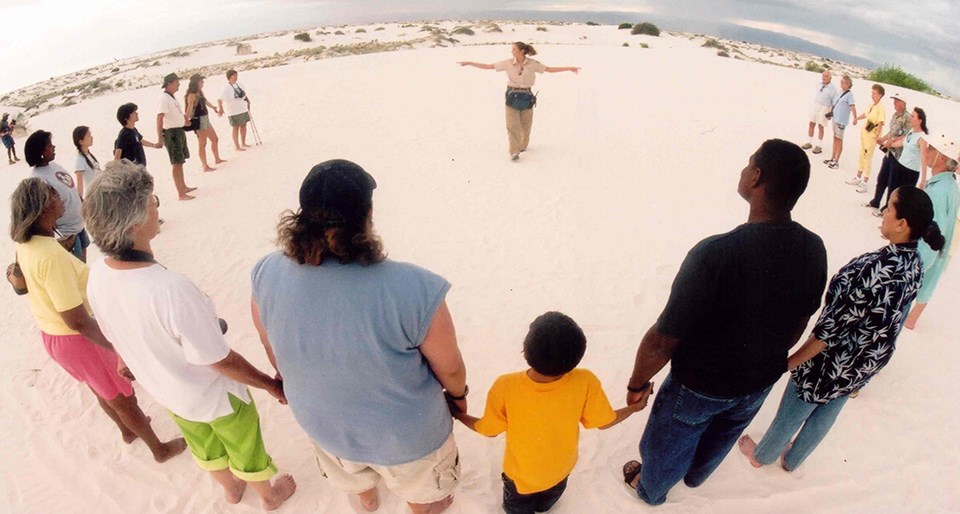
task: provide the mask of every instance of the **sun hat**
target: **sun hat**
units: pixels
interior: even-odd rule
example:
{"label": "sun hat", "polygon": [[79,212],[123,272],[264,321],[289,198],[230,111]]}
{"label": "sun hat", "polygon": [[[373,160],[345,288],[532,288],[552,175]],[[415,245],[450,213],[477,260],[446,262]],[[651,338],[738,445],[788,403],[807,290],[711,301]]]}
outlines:
{"label": "sun hat", "polygon": [[162,87],[164,88],[168,85],[174,81],[180,80],[176,73],[170,73],[164,77]]}
{"label": "sun hat", "polygon": [[957,139],[942,133],[935,133],[923,139],[927,141],[928,146],[932,147],[949,159],[958,160],[958,156],[960,156],[960,146]]}

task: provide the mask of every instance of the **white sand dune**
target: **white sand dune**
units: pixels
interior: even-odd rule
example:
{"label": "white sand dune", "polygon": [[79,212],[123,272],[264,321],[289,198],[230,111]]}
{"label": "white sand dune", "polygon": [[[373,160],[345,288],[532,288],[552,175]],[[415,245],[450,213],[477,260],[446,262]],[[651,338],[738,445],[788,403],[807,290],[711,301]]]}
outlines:
{"label": "white sand dune", "polygon": [[[589,338],[583,365],[600,376],[615,407],[621,406],[637,343],[664,305],[674,275],[687,250],[703,237],[729,229],[746,220],[747,206],[735,193],[738,173],[762,140],[775,136],[801,142],[815,74],[721,57],[681,37],[644,38],[651,48],[642,49],[622,30],[603,44],[585,44],[559,27],[543,34],[528,26],[500,35],[477,36],[476,42],[524,39],[541,43],[539,59],[548,65],[582,65],[582,73],[543,75],[538,79],[539,100],[530,149],[517,164],[508,160],[503,122],[503,75],[455,66],[458,59],[491,62],[510,56],[506,45],[428,49],[338,58],[241,73],[264,144],[241,155],[232,150],[226,120],[214,119],[228,163],[204,175],[195,156],[187,165],[187,182],[200,188],[195,202],[176,202],[165,153],[147,149],[166,222],[154,248],[161,263],[191,277],[211,296],[230,325],[229,343],[262,369],[269,369],[248,314],[250,268],[271,248],[277,214],[296,205],[299,182],[313,164],[331,158],[353,159],[376,176],[375,223],[392,258],[414,262],[440,273],[454,283],[448,299],[468,369],[471,413],[481,413],[486,390],[497,375],[525,367],[519,348],[530,320],[546,310],[562,310],[580,323]],[[956,401],[952,398],[960,349],[955,343],[960,272],[949,271],[916,331],[904,333],[892,364],[844,411],[830,435],[797,473],[751,468],[735,450],[702,488],[675,487],[658,513],[719,512],[954,512],[960,510]],[[158,466],[141,443],[125,446],[90,394],[47,357],[25,302],[5,289],[0,298],[3,342],[0,352],[0,430],[3,434],[0,509],[18,513],[255,512],[259,507],[251,491],[238,507],[225,504],[217,486],[185,455]],[[842,182],[855,172],[858,136],[850,133],[839,172],[814,161],[810,186],[795,211],[795,219],[824,237],[831,274],[855,255],[881,247],[877,220],[859,205],[865,199]],[[646,410],[607,432],[583,431],[580,460],[556,513],[640,511],[646,508],[620,481],[620,465],[636,455]],[[300,488],[282,512],[354,513],[360,506],[330,487],[315,468],[308,439],[287,409],[256,390],[267,447],[283,471],[294,473]],[[106,160],[119,127],[113,117],[118,105],[129,100],[140,105],[140,131],[151,140],[159,86],[98,97],[33,118],[30,126],[53,131],[60,164],[71,168],[75,153],[68,137],[75,124],[92,126],[95,154]],[[456,426],[464,475],[451,514],[498,511],[503,438],[487,439]],[[959,104],[907,91],[909,103],[927,108],[931,128],[960,134]],[[147,393],[137,392],[161,437],[175,436],[173,423]],[[784,385],[782,379],[747,432],[759,436],[771,421]],[[22,162],[0,172],[0,194],[6,199],[29,170]],[[382,490],[382,512],[404,512],[400,499]],[[853,89],[860,109],[867,107],[869,84],[858,80]],[[12,242],[1,237],[0,255],[12,260]],[[205,88],[212,97],[224,81],[213,76]],[[8,226],[9,208],[0,209],[0,226]]]}

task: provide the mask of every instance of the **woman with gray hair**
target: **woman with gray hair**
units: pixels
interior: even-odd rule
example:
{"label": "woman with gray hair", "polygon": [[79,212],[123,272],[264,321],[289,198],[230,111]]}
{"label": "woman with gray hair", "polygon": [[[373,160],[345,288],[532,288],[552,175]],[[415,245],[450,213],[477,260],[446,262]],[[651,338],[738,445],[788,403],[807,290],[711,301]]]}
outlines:
{"label": "woman with gray hair", "polygon": [[248,483],[260,496],[263,509],[273,511],[295,492],[296,484],[291,475],[283,475],[270,484],[278,470],[263,445],[257,408],[246,386],[261,388],[285,404],[281,381],[265,375],[227,345],[212,300],[185,277],[156,263],[150,241],[159,233],[159,198],[153,194],[154,180],[142,166],[124,160],[111,162],[89,190],[82,210],[95,243],[107,257],[92,264],[88,288],[89,300],[105,334],[117,343],[117,349],[145,389],[170,411],[197,463],[222,486],[228,503],[238,503]]}
{"label": "woman with gray hair", "polygon": [[139,437],[147,444],[157,462],[165,462],[185,449],[183,438],[161,443],[152,429],[149,420],[140,409],[129,380],[129,371],[119,362],[113,347],[91,315],[85,292],[88,273],[87,266],[61,246],[54,237],[56,220],[64,213],[63,203],[56,189],[39,178],[28,178],[21,182],[11,197],[11,237],[16,243],[17,260],[27,284],[29,308],[39,326],[47,354],[75,379],[88,385],[97,397],[99,405],[118,427],[125,443],[129,444]]}

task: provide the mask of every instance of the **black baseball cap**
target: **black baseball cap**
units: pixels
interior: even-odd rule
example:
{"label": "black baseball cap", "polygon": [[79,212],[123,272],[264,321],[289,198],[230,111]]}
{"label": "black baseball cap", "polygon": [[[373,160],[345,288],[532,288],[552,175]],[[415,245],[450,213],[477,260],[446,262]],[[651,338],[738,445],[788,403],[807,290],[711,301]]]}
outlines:
{"label": "black baseball cap", "polygon": [[361,167],[353,162],[341,159],[336,159],[323,162],[313,167],[304,179],[299,192],[300,207],[302,212],[322,210],[341,215],[346,220],[359,220],[364,218],[372,207],[372,192],[377,186],[375,179]]}

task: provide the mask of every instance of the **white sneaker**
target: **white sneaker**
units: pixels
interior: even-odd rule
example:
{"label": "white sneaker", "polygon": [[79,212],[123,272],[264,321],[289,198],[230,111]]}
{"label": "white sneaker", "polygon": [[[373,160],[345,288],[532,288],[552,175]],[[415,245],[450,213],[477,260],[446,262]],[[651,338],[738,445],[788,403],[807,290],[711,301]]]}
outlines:
{"label": "white sneaker", "polygon": [[871,214],[875,217],[882,217],[883,215],[882,211],[881,210],[876,208],[872,208],[872,212]]}
{"label": "white sneaker", "polygon": [[851,179],[844,182],[846,183],[846,184],[855,186],[860,184],[861,180],[859,176],[856,176]]}
{"label": "white sneaker", "polygon": [[866,182],[860,181],[858,185],[857,186],[856,191],[859,193],[866,193],[868,189],[867,186]]}
{"label": "white sneaker", "polygon": [[512,154],[510,159],[514,161],[519,160],[519,154]]}

